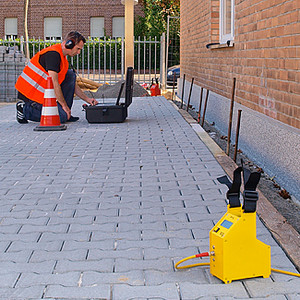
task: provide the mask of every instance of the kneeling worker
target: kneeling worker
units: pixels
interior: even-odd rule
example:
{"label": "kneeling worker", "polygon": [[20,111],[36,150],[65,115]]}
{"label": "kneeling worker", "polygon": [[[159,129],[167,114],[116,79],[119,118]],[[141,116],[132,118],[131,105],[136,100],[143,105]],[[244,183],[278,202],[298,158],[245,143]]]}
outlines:
{"label": "kneeling worker", "polygon": [[59,114],[61,123],[78,121],[79,117],[75,117],[71,115],[71,110],[73,102],[74,93],[89,104],[94,105],[98,103],[94,98],[88,98],[76,83],[76,75],[74,71],[69,68],[69,64],[66,55],[73,57],[80,53],[86,41],[84,37],[77,31],[73,31],[68,34],[63,42],[46,48],[37,53],[29,62],[18,79],[15,86],[18,91],[18,99],[21,100],[17,102],[17,121],[20,123],[28,123],[28,120],[39,122],[41,117],[42,106],[44,101],[44,93],[46,86],[48,75],[52,78],[53,85],[58,107]]}

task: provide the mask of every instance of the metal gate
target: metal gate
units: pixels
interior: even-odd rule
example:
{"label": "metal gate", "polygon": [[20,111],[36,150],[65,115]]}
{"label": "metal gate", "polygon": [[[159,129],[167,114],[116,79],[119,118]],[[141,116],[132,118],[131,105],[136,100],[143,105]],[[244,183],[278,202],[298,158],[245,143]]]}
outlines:
{"label": "metal gate", "polygon": [[[75,57],[69,58],[69,62],[72,64],[79,74],[85,77],[98,82],[103,83],[107,82],[111,84],[125,78],[124,63],[125,47],[124,38],[109,38],[105,37],[101,38],[88,39],[83,48],[80,54]],[[143,38],[137,37],[134,42],[135,60],[135,79],[140,83],[150,83],[152,78],[160,77],[161,57],[161,39],[156,37]],[[29,46],[30,58],[42,49],[54,44],[62,42],[61,41],[51,40],[32,39],[28,42]],[[22,36],[19,40],[0,40],[0,46],[13,47],[17,47],[23,54],[26,44]]]}

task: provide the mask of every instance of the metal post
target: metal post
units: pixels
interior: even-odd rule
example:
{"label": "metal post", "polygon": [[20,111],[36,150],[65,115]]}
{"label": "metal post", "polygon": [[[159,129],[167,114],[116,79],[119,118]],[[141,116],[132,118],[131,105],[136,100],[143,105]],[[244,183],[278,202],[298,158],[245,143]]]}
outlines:
{"label": "metal post", "polygon": [[[88,79],[90,79],[90,40],[88,40],[86,44],[87,46],[87,67],[88,75]],[[83,68],[84,70],[84,67]]]}
{"label": "metal post", "polygon": [[22,35],[20,38],[20,49],[21,53],[24,53],[24,38]]}
{"label": "metal post", "polygon": [[236,78],[233,78],[232,94],[231,99],[230,114],[229,118],[229,122],[227,140],[227,147],[226,154],[229,155],[230,147],[231,132],[232,124],[233,111],[234,103],[234,96],[235,92]]}
{"label": "metal post", "polygon": [[[109,46],[109,68],[110,80],[109,80],[111,84],[112,78],[111,80],[112,76],[112,52],[111,54],[112,50],[112,37],[110,37]],[[126,53],[126,49],[125,47],[125,51]],[[126,60],[126,55],[125,58]]]}
{"label": "metal post", "polygon": [[170,17],[168,14],[167,19],[167,32],[166,47],[166,73],[168,69],[168,64],[169,48],[169,40],[170,36],[169,38],[170,34],[169,30],[170,22]]}
{"label": "metal post", "polygon": [[234,158],[234,162],[236,162],[238,147],[239,134],[240,130],[240,126],[241,114],[242,110],[238,110],[238,118],[237,123],[236,134],[235,143]]}
{"label": "metal post", "polygon": [[183,100],[184,94],[185,80],[185,73],[183,77],[182,89],[181,104],[180,108],[182,109],[183,107]]}
{"label": "metal post", "polygon": [[125,63],[124,58],[124,43],[125,45],[124,40],[124,39],[122,36],[122,39],[121,50],[122,48],[121,53],[121,67],[122,73],[121,71],[122,75],[122,80],[124,80],[124,73],[125,75],[124,68],[125,68],[124,63]]}
{"label": "metal post", "polygon": [[192,78],[192,80],[189,93],[188,101],[186,110],[187,110],[188,113],[190,103],[190,99],[191,97],[192,91],[194,80],[194,78]]}
{"label": "metal post", "polygon": [[104,48],[103,53],[104,57],[103,62],[104,60],[104,84],[106,81],[106,46],[107,42],[106,41],[106,37],[104,37],[104,41],[103,45],[104,43]]}
{"label": "metal post", "polygon": [[140,43],[141,45],[140,35],[138,38],[138,63],[137,61],[138,65],[138,82],[140,82],[140,59],[141,61],[140,56],[141,58],[140,51]]}
{"label": "metal post", "polygon": [[209,90],[207,89],[205,102],[204,107],[204,109],[202,119],[201,127],[205,126],[204,125],[206,111],[208,99],[209,94]]}
{"label": "metal post", "polygon": [[144,51],[144,83],[145,81],[146,67],[146,36],[144,36],[144,45],[143,43],[144,47],[143,49]]}
{"label": "metal post", "polygon": [[165,33],[162,33],[161,42],[161,72],[160,76],[161,80],[161,87],[162,91],[165,91],[166,87],[166,68],[165,70],[166,64],[166,52],[165,50],[166,46],[166,42]]}
{"label": "metal post", "polygon": [[99,37],[98,53],[98,69],[99,83],[101,82],[101,75],[100,77],[101,73],[101,41]]}
{"label": "metal post", "polygon": [[96,50],[95,46],[95,42],[93,39],[92,43],[93,41],[93,81],[95,81],[95,77],[96,63],[96,56],[95,51],[96,53],[95,48]]}
{"label": "metal post", "polygon": [[197,122],[198,120],[198,124],[200,123],[201,115],[202,97],[203,99],[203,87],[201,87],[201,91],[200,95],[199,104],[198,119]]}
{"label": "metal post", "polygon": [[148,50],[149,56],[149,76],[150,78],[152,74],[151,67],[151,35],[149,38],[149,52]]}
{"label": "metal post", "polygon": [[154,61],[154,67],[155,79],[156,77],[156,73],[157,69],[156,71],[157,59],[157,38],[155,35],[155,39],[154,44],[155,42],[154,46],[155,44],[154,49],[155,54]]}
{"label": "metal post", "polygon": [[175,87],[175,81],[176,75],[174,71],[173,74],[173,80],[172,95],[172,101],[174,101]]}

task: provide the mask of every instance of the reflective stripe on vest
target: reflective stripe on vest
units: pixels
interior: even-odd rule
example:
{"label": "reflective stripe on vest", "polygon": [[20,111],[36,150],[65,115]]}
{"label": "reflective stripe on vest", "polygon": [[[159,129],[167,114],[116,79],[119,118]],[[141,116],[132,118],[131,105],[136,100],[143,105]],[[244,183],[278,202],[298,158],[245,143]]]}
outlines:
{"label": "reflective stripe on vest", "polygon": [[35,81],[26,74],[23,72],[25,71],[23,71],[20,76],[31,85],[36,89],[42,93],[46,92],[44,91],[46,90]]}
{"label": "reflective stripe on vest", "polygon": [[15,86],[18,91],[29,99],[42,104],[44,103],[44,96],[48,74],[40,64],[39,61],[40,56],[50,51],[55,51],[59,53],[61,59],[60,66],[60,70],[58,74],[58,81],[60,85],[65,78],[69,66],[68,62],[66,58],[63,54],[61,44],[57,44],[42,50],[35,55],[30,61],[24,69],[22,73],[19,77],[17,81]]}

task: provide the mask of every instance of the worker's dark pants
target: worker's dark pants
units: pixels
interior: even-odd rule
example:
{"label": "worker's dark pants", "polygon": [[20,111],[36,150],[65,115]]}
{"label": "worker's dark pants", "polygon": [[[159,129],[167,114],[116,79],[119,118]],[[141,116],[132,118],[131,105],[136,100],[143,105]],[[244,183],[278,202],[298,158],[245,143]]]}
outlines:
{"label": "worker's dark pants", "polygon": [[[65,100],[70,110],[73,104],[73,100],[75,88],[76,78],[76,74],[72,71],[74,70],[68,70],[65,78],[61,85],[62,92]],[[42,107],[42,105],[36,102],[29,100],[30,101],[25,101],[25,104],[23,110],[24,115],[25,119],[33,121],[40,122]],[[61,105],[57,102],[58,110],[60,118],[60,122],[64,124],[67,120],[67,116],[66,112],[62,109]]]}

